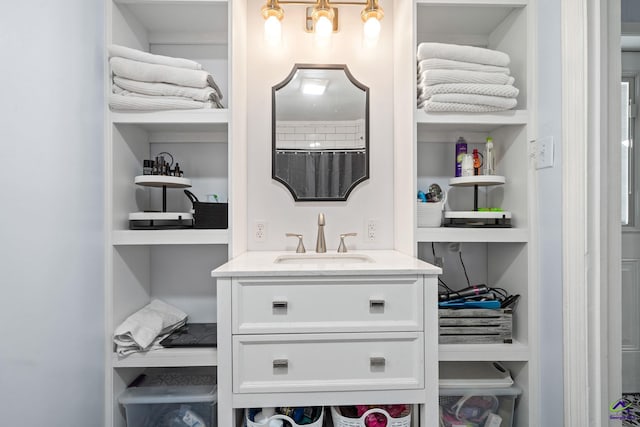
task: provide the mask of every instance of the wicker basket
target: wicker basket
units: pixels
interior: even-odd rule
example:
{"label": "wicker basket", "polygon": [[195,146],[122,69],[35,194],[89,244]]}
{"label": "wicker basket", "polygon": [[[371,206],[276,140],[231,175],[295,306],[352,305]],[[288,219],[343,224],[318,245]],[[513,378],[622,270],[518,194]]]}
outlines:
{"label": "wicker basket", "polygon": [[258,423],[249,419],[249,414],[248,410],[245,410],[245,419],[247,427],[268,427],[271,420],[278,419],[285,420],[290,423],[292,427],[322,427],[324,418],[324,408],[323,408],[318,419],[313,423],[302,426],[298,424],[292,419],[286,415],[278,414],[272,416],[267,420],[263,423]]}
{"label": "wicker basket", "polygon": [[365,418],[370,414],[375,413],[379,413],[385,416],[387,420],[387,427],[410,427],[411,423],[411,413],[404,417],[398,418],[392,418],[388,412],[380,408],[374,408],[367,410],[360,418],[348,418],[341,415],[335,407],[331,407],[331,411],[334,427],[365,427]]}

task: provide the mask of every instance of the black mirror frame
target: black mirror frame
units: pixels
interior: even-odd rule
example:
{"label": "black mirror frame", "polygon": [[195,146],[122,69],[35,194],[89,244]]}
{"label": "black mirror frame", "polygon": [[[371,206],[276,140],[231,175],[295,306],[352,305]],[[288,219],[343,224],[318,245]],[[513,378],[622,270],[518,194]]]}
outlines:
{"label": "black mirror frame", "polygon": [[[346,64],[295,64],[289,75],[281,82],[272,87],[272,179],[281,183],[286,187],[293,197],[295,202],[338,201],[346,201],[354,188],[362,182],[368,180],[370,175],[369,170],[370,157],[369,144],[369,88],[358,81],[354,77],[350,72]],[[276,91],[286,86],[294,77],[297,71],[304,69],[317,69],[342,70],[353,85],[362,90],[365,94],[365,175],[352,183],[345,193],[344,197],[299,197],[288,183],[276,175]]]}

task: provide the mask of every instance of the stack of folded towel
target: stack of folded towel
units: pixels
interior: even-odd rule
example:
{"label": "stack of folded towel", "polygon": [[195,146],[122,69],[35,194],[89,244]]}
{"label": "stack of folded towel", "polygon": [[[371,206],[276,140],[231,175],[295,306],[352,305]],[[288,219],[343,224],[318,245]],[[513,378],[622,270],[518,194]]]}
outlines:
{"label": "stack of folded towel", "polygon": [[187,59],[157,55],[119,45],[109,45],[109,61],[113,78],[112,92],[109,99],[110,108],[118,110],[144,110],[148,111],[178,109],[223,108],[221,103],[222,95],[211,74],[203,70],[201,64]]}
{"label": "stack of folded towel", "polygon": [[158,343],[172,332],[186,323],[187,319],[187,314],[176,308],[160,300],[155,300],[131,315],[120,325],[116,329],[114,333],[114,342],[116,346],[117,355],[124,356],[135,352],[146,351],[163,347]]}
{"label": "stack of folded towel", "polygon": [[517,88],[513,86],[514,80],[508,67],[511,59],[505,52],[470,46],[440,43],[425,42],[418,45],[417,53],[418,97],[418,107],[430,112],[492,112],[513,109],[517,103],[516,98],[519,92]]}

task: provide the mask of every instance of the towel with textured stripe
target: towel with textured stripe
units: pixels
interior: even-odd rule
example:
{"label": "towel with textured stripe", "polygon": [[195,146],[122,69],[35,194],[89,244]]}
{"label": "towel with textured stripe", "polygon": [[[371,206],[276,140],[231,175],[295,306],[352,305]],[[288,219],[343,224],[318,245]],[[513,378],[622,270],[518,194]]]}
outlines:
{"label": "towel with textured stripe", "polygon": [[178,109],[194,109],[213,108],[212,102],[204,102],[191,100],[186,98],[182,99],[177,99],[173,97],[168,97],[150,96],[146,97],[142,96],[131,96],[116,94],[109,95],[109,104],[112,109],[117,110],[127,110],[152,111]]}
{"label": "towel with textured stripe", "polygon": [[[188,97],[167,95],[167,96],[148,95],[130,91],[122,88],[115,84],[112,87],[112,93],[123,96],[133,96],[143,98],[166,100],[169,99],[184,101],[193,101],[193,99]],[[202,101],[205,105],[201,108],[224,108],[220,103],[212,100]],[[211,107],[208,106],[210,103]]]}
{"label": "towel with textured stripe", "polygon": [[436,69],[441,69],[475,71],[497,73],[510,74],[510,69],[507,67],[502,67],[459,61],[436,58],[429,58],[418,62],[417,70],[419,74],[427,70]]}
{"label": "towel with textured stripe", "polygon": [[423,42],[418,45],[417,56],[418,61],[431,58],[436,58],[467,62],[504,67],[508,66],[510,62],[510,58],[508,54],[496,50],[464,45],[429,42]]}
{"label": "towel with textured stripe", "polygon": [[171,66],[181,68],[201,70],[203,66],[199,63],[188,59],[171,57],[162,55],[153,54],[143,51],[115,44],[112,44],[108,46],[109,57],[121,57],[146,63]]}
{"label": "towel with textured stripe", "polygon": [[110,59],[111,70],[115,75],[133,80],[145,82],[161,82],[190,87],[201,88],[212,87],[219,93],[221,93],[210,74],[203,70],[194,70],[155,64],[150,64],[119,57],[114,57]]}
{"label": "towel with textured stripe", "polygon": [[446,102],[439,102],[431,100],[427,100],[422,107],[428,112],[472,112],[476,113],[487,112],[495,112],[508,110],[504,108],[491,106],[487,105]]}
{"label": "towel with textured stripe", "polygon": [[458,70],[427,70],[420,75],[419,85],[432,85],[448,83],[465,83],[488,84],[497,84],[512,85],[515,80],[512,76],[500,73],[492,73]]}
{"label": "towel with textured stripe", "polygon": [[202,102],[209,101],[219,104],[220,99],[218,93],[212,87],[200,88],[181,86],[165,83],[161,83],[141,82],[120,77],[114,76],[113,81],[115,86],[133,92],[146,95],[161,96],[176,96],[188,98]]}
{"label": "towel with textured stripe", "polygon": [[514,98],[518,96],[519,90],[515,87],[511,85],[493,84],[454,83],[447,84],[442,84],[427,86],[418,86],[418,97],[427,99],[436,94],[456,93],[465,94],[471,94],[493,96],[509,98]]}

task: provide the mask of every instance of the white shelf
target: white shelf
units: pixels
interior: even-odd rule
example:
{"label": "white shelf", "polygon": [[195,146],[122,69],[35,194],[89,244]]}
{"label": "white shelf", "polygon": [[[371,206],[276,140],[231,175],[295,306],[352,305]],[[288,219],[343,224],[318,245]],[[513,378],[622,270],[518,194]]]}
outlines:
{"label": "white shelf", "polygon": [[457,6],[484,6],[489,7],[504,6],[517,8],[524,7],[528,4],[528,0],[492,0],[488,1],[482,0],[416,0],[416,4],[423,5]]}
{"label": "white shelf", "polygon": [[512,110],[490,113],[429,113],[421,109],[415,111],[415,119],[419,128],[424,127],[431,132],[458,132],[462,131],[471,132],[491,132],[498,128],[505,126],[516,126],[528,124],[528,110]]}
{"label": "white shelf", "polygon": [[467,228],[445,227],[435,227],[433,228],[417,228],[415,234],[417,243],[440,242],[459,242],[463,243],[467,242],[494,243],[527,243],[529,240],[527,229],[519,228]]}
{"label": "white shelf", "polygon": [[515,341],[511,344],[439,344],[439,361],[528,361],[530,357],[530,351],[527,345]]}
{"label": "white shelf", "polygon": [[198,109],[196,110],[178,110],[164,111],[142,112],[121,112],[113,111],[110,113],[112,123],[118,123],[147,124],[169,125],[182,124],[227,124],[229,121],[229,109]]}
{"label": "white shelf", "polygon": [[171,176],[157,175],[139,175],[134,178],[134,183],[138,185],[150,187],[157,187],[178,188],[187,188],[191,187],[191,180],[187,178]]}
{"label": "white shelf", "polygon": [[476,175],[474,176],[457,177],[449,179],[449,185],[452,186],[465,187],[476,186],[489,186],[500,185],[505,184],[506,181],[504,176],[492,175]]}
{"label": "white shelf", "polygon": [[138,245],[207,245],[228,244],[229,240],[229,231],[226,229],[184,229],[182,230],[121,230],[112,232],[112,244],[115,246]]}
{"label": "white shelf", "polygon": [[217,354],[217,348],[172,348],[170,349],[164,349],[154,350],[143,353],[137,353],[131,354],[125,357],[120,357],[114,352],[112,356],[112,367],[117,368],[142,367],[172,367],[195,366],[217,366],[218,359]]}

